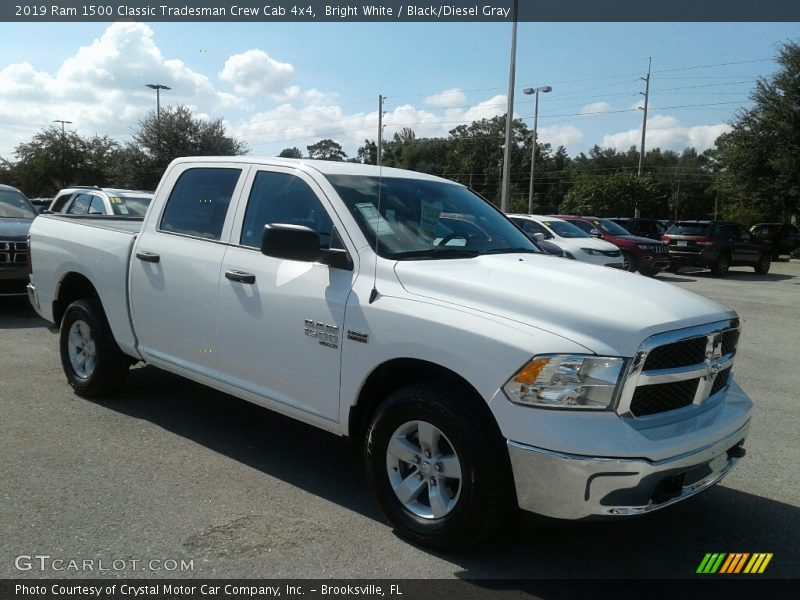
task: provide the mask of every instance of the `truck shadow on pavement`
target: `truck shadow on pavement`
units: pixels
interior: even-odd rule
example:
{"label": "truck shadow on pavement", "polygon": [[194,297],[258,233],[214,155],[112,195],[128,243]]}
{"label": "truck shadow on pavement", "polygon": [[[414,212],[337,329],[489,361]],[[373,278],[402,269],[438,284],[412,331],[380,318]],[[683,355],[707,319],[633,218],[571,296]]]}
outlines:
{"label": "truck shadow on pavement", "polygon": [[699,279],[718,279],[721,281],[746,281],[751,282],[784,281],[798,278],[792,275],[777,273],[758,274],[750,270],[739,270],[734,268],[723,278],[719,278],[713,275],[710,271],[704,270],[682,270],[676,273],[660,273],[655,279],[666,282],[693,282]]}
{"label": "truck shadow on pavement", "polygon": [[164,429],[200,444],[232,459],[373,519],[381,521],[380,513],[372,502],[360,464],[359,450],[342,438],[256,405],[150,366],[132,369],[125,385],[118,395],[101,403],[105,407],[130,416],[148,421]]}
{"label": "truck shadow on pavement", "polygon": [[[464,579],[634,578],[691,578],[706,552],[774,552],[767,574],[772,577],[796,577],[800,556],[800,508],[726,487],[724,482],[693,499],[646,516],[610,522],[570,522],[542,519],[526,522],[522,515],[515,515],[499,534],[481,545],[461,552],[435,552],[421,547],[419,551],[435,555],[456,565],[455,576]],[[244,401],[149,366],[132,370],[127,383],[118,397],[101,403],[105,408],[149,422],[260,471],[376,521],[383,521],[369,494],[361,466],[359,450],[338,437]]]}

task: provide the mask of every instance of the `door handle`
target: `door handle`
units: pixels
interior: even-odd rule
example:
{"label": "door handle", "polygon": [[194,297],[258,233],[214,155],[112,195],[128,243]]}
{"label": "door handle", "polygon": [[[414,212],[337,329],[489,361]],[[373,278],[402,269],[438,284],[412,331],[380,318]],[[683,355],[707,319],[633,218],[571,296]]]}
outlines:
{"label": "door handle", "polygon": [[142,251],[136,253],[136,258],[145,262],[156,263],[160,262],[160,255],[156,253],[150,252]]}
{"label": "door handle", "polygon": [[256,280],[255,274],[240,271],[236,270],[230,270],[225,272],[225,277],[229,280],[245,284],[254,284]]}

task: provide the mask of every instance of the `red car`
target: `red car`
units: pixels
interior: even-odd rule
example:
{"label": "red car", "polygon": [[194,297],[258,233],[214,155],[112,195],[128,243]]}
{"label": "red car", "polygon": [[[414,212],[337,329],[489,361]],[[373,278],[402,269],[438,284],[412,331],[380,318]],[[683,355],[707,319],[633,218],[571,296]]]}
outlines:
{"label": "red car", "polygon": [[562,215],[553,215],[558,218],[570,221],[591,235],[609,242],[620,248],[624,264],[624,269],[632,272],[637,270],[644,275],[653,276],[670,266],[670,258],[668,246],[662,242],[648,238],[635,236],[619,225],[608,219],[588,216]]}

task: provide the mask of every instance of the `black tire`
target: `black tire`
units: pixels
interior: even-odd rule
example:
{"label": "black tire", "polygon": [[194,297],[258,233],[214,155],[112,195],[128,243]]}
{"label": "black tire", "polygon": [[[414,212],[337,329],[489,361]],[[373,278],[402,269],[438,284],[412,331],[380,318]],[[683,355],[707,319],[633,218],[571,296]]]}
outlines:
{"label": "black tire", "polygon": [[716,262],[711,266],[711,271],[714,276],[720,277],[724,277],[728,274],[730,266],[730,258],[728,254],[722,253],[718,258]]}
{"label": "black tire", "polygon": [[[124,383],[131,363],[130,359],[120,350],[114,339],[103,310],[98,300],[93,298],[87,298],[72,302],[65,311],[60,327],[60,355],[63,369],[69,383],[78,395],[87,398],[93,398],[110,395],[118,391]],[[75,333],[84,345],[70,344],[71,331]],[[81,357],[85,358],[83,367],[79,367]]]}
{"label": "black tire", "polygon": [[771,265],[771,258],[769,253],[763,253],[759,258],[758,263],[754,267],[755,273],[763,275],[769,272]]}
{"label": "black tire", "polygon": [[623,270],[630,272],[634,272],[637,270],[637,266],[635,258],[632,253],[626,250],[622,250],[621,253],[623,261]]}
{"label": "black tire", "polygon": [[656,268],[642,268],[639,272],[643,275],[649,277],[655,277],[660,271],[660,269]]}
{"label": "black tire", "polygon": [[[494,423],[486,423],[487,412],[465,394],[456,395],[442,387],[421,384],[406,387],[392,393],[377,410],[366,433],[364,444],[364,459],[369,487],[386,519],[400,535],[415,543],[438,549],[461,549],[484,539],[499,528],[505,518],[512,513],[514,494],[507,449]],[[397,433],[414,426],[414,422],[434,427],[440,433],[438,454],[452,454],[460,467],[460,480],[444,479],[438,468],[442,463],[428,464],[421,436],[398,437]],[[409,460],[397,460],[397,466],[388,466],[395,456],[388,452],[390,441],[402,439],[406,448],[418,446],[420,451],[416,464]],[[393,488],[401,481],[410,481],[421,490],[404,505]],[[431,493],[436,491],[449,500],[450,509],[440,517],[436,517]],[[432,512],[422,516],[426,501]],[[436,461],[436,454],[429,460]]]}

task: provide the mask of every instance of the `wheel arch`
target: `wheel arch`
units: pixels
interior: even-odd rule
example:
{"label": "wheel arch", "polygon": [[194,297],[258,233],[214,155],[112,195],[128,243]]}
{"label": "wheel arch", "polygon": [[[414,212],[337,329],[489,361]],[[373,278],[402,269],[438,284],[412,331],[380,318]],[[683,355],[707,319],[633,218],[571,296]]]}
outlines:
{"label": "wheel arch", "polygon": [[80,273],[72,271],[66,274],[60,281],[52,304],[53,314],[53,321],[56,325],[60,325],[62,318],[68,306],[74,301],[83,298],[95,298],[104,312],[100,297],[95,287],[87,277]]}
{"label": "wheel arch", "polygon": [[348,421],[348,436],[358,443],[363,437],[372,416],[381,403],[391,392],[408,385],[430,383],[448,385],[462,393],[465,402],[471,402],[481,407],[489,425],[500,435],[500,429],[494,416],[476,388],[465,378],[447,367],[425,360],[414,358],[395,358],[384,362],[373,369],[364,382],[360,390],[355,403],[351,406]]}

